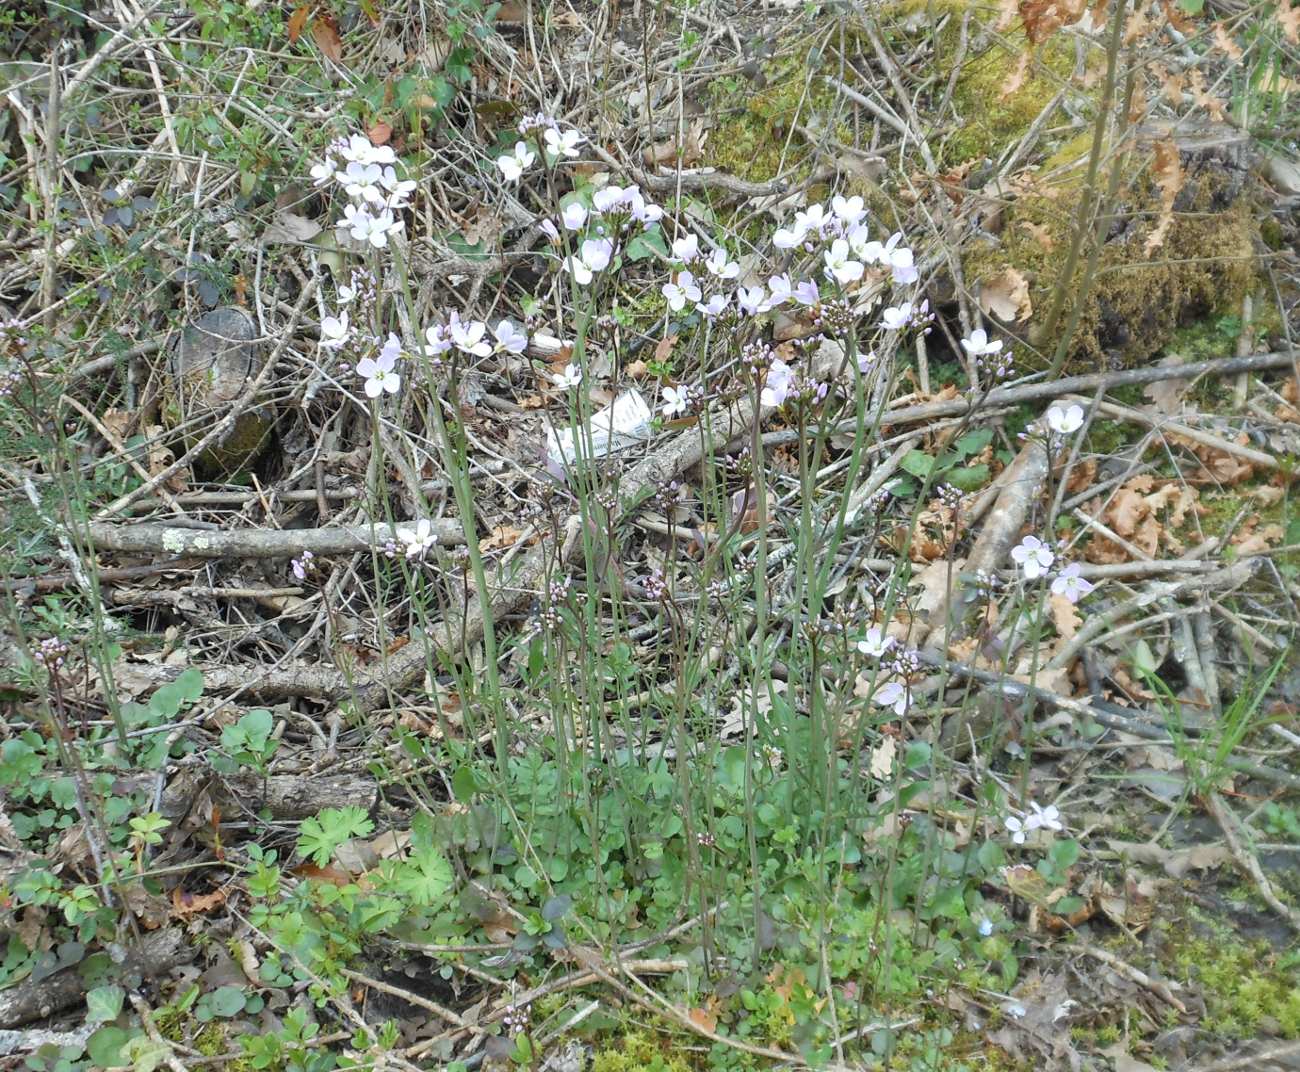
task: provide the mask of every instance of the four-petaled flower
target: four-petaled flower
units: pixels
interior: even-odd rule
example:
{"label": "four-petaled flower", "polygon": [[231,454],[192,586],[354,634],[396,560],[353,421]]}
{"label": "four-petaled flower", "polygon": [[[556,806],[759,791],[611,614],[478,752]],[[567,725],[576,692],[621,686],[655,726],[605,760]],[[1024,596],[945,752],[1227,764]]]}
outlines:
{"label": "four-petaled flower", "polygon": [[761,312],[766,308],[765,301],[765,291],[761,285],[757,285],[747,288],[742,287],[737,291],[736,300],[739,307],[745,314],[753,316]]}
{"label": "four-petaled flower", "polygon": [[678,273],[676,281],[667,283],[662,286],[661,291],[668,303],[670,309],[674,312],[680,312],[685,306],[687,302],[699,302],[702,296],[701,289],[695,283],[693,275],[690,271],[684,270]]}
{"label": "four-petaled flower", "polygon": [[1028,832],[1032,831],[1033,827],[1028,825],[1019,818],[1013,815],[1008,815],[1005,820],[1005,826],[1011,835],[1012,841],[1016,844],[1024,844]]}
{"label": "four-petaled flower", "polygon": [[342,347],[348,340],[350,333],[347,309],[341,310],[337,317],[329,316],[323,318],[320,325],[320,346],[332,349]]}
{"label": "four-petaled flower", "polygon": [[497,158],[496,162],[506,181],[517,182],[521,179],[523,173],[535,160],[536,154],[530,151],[526,143],[522,141],[517,141],[511,154],[503,155]]}
{"label": "four-petaled flower", "polygon": [[366,357],[357,363],[356,370],[359,376],[365,377],[364,392],[370,398],[377,398],[384,392],[394,394],[400,389],[400,377],[395,371],[395,357],[386,349],[375,358]]}
{"label": "four-petaled flower", "polygon": [[495,350],[518,354],[524,352],[528,343],[528,336],[507,319],[502,319],[493,330],[493,335],[496,341]]}
{"label": "four-petaled flower", "polygon": [[760,404],[766,407],[778,407],[784,404],[790,392],[794,378],[794,371],[783,359],[775,358],[768,370],[764,385],[760,394]]}
{"label": "four-petaled flower", "polygon": [[1055,557],[1050,547],[1036,536],[1028,535],[1011,552],[1013,560],[1020,565],[1026,579],[1032,581],[1044,576],[1053,563]]}
{"label": "four-petaled flower", "polygon": [[578,255],[566,258],[566,265],[577,284],[585,286],[591,282],[595,273],[603,270],[609,265],[613,252],[613,242],[608,239],[587,239],[583,241]]}
{"label": "four-petaled flower", "polygon": [[1002,340],[990,341],[985,330],[981,327],[972,331],[970,338],[961,338],[961,344],[964,350],[972,357],[976,357],[998,353],[1002,350],[1003,344]]}
{"label": "four-petaled flower", "polygon": [[832,199],[832,210],[834,214],[847,227],[851,227],[859,222],[865,213],[864,199],[860,196],[856,195],[846,198],[840,195],[835,195]]}
{"label": "four-petaled flower", "polygon": [[561,220],[566,230],[577,231],[583,226],[587,219],[588,213],[585,207],[580,203],[574,202],[565,206],[561,213]]}
{"label": "four-petaled flower", "polygon": [[886,307],[882,312],[882,326],[888,330],[901,330],[909,325],[913,313],[912,304],[905,302],[896,307]]}
{"label": "four-petaled flower", "polygon": [[1093,590],[1095,586],[1081,575],[1081,568],[1078,563],[1070,563],[1052,580],[1051,589],[1053,594],[1066,597],[1073,605]]}
{"label": "four-petaled flower", "polygon": [[1060,831],[1064,828],[1060,818],[1060,813],[1056,805],[1048,805],[1045,809],[1031,800],[1030,805],[1033,813],[1026,819],[1026,825],[1031,828],[1040,828],[1055,831]]}
{"label": "four-petaled flower", "polygon": [[684,385],[676,388],[670,386],[664,388],[663,396],[664,400],[661,412],[664,417],[671,419],[685,414],[690,407],[689,396],[689,387]]}
{"label": "four-petaled flower", "polygon": [[706,303],[696,303],[696,310],[709,319],[713,319],[722,313],[728,307],[728,297],[724,294],[718,293],[711,296]]}
{"label": "four-petaled flower", "polygon": [[861,262],[851,258],[848,242],[842,238],[833,240],[830,250],[824,254],[825,273],[836,280],[843,286],[861,279],[865,267]]}
{"label": "four-petaled flower", "polygon": [[398,529],[397,536],[404,545],[404,550],[408,559],[422,559],[437,544],[437,536],[429,519],[419,519],[414,527],[407,527]]}
{"label": "four-petaled flower", "polygon": [[553,160],[562,157],[574,158],[578,156],[577,146],[584,138],[576,128],[561,131],[549,126],[543,133],[546,153]]}
{"label": "four-petaled flower", "polygon": [[765,310],[775,309],[792,298],[792,285],[788,273],[769,277],[768,282],[769,294],[765,301]]}
{"label": "four-petaled flower", "polygon": [[1046,418],[1049,426],[1053,432],[1059,435],[1067,435],[1076,431],[1083,425],[1085,415],[1083,407],[1075,402],[1071,404],[1059,404],[1051,406],[1047,411]]}
{"label": "four-petaled flower", "polygon": [[728,259],[727,251],[722,247],[717,247],[710,254],[705,263],[707,270],[713,275],[721,279],[731,279],[737,277],[740,272],[740,265]]}
{"label": "four-petaled flower", "polygon": [[793,298],[800,304],[809,307],[816,307],[820,302],[820,295],[818,286],[815,280],[803,280],[796,285],[792,293]]}
{"label": "four-petaled flower", "polygon": [[858,651],[865,655],[876,658],[883,656],[895,643],[894,638],[885,635],[879,626],[873,626],[867,630],[863,639],[857,643]]}
{"label": "four-petaled flower", "polygon": [[581,384],[583,376],[581,368],[576,363],[568,363],[562,373],[553,377],[557,386],[566,389],[577,388]]}
{"label": "four-petaled flower", "polygon": [[688,264],[699,256],[699,237],[692,232],[676,239],[672,243],[672,251],[673,259]]}
{"label": "four-petaled flower", "polygon": [[482,321],[461,321],[458,315],[453,314],[449,324],[452,339],[457,348],[468,354],[484,357],[492,353],[493,347],[484,338],[487,328]]}
{"label": "four-petaled flower", "polygon": [[895,681],[891,681],[878,688],[872,695],[873,702],[881,706],[892,708],[896,715],[900,717],[905,716],[911,701],[910,692],[907,687]]}

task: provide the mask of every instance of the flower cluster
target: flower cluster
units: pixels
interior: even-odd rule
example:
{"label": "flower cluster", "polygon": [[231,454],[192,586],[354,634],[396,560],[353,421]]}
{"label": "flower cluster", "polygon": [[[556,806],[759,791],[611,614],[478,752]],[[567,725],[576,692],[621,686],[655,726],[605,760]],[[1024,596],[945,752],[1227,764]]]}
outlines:
{"label": "flower cluster", "polygon": [[313,560],[315,556],[311,550],[304,550],[300,556],[291,560],[291,571],[296,579],[301,582],[306,580],[307,576],[315,567]]}
{"label": "flower cluster", "polygon": [[973,330],[969,338],[962,338],[960,342],[967,355],[973,360],[977,370],[997,381],[1001,381],[1009,378],[1013,370],[1012,356],[1010,351],[1003,352],[1004,343],[1000,340],[990,340],[985,330],[980,328]]}
{"label": "flower cluster", "polygon": [[[1027,535],[1011,552],[1012,558],[1019,566],[1026,580],[1034,581],[1047,576],[1057,557],[1050,545],[1034,535]],[[1076,603],[1092,591],[1095,586],[1082,576],[1080,566],[1075,562],[1064,567],[1052,580],[1051,589],[1053,594],[1067,598],[1072,603]]]}
{"label": "flower cluster", "polygon": [[1063,830],[1060,813],[1056,805],[1050,805],[1044,808],[1034,802],[1030,802],[1030,813],[1026,815],[1009,814],[1003,821],[1015,844],[1024,844],[1027,835],[1039,829],[1055,832]]}
{"label": "flower cluster", "polygon": [[880,661],[880,672],[898,679],[888,681],[876,688],[871,698],[877,705],[892,709],[897,716],[904,717],[913,702],[910,690],[905,682],[919,671],[921,665],[919,655],[914,649],[906,648],[897,643],[895,639],[885,634],[881,626],[871,626],[855,645],[860,653]]}
{"label": "flower cluster", "polygon": [[69,650],[67,643],[59,637],[46,637],[38,644],[32,654],[35,662],[52,672],[59,670],[63,665]]}
{"label": "flower cluster", "polygon": [[396,169],[396,155],[390,146],[375,146],[366,135],[354,134],[349,137],[337,139],[330,145],[323,160],[310,169],[316,187],[324,187],[332,184],[343,189],[349,199],[336,226],[341,241],[347,238],[366,247],[385,248],[391,236],[403,231],[404,224],[397,214],[409,205],[409,197],[416,187],[416,182],[399,178]]}
{"label": "flower cluster", "polygon": [[[549,162],[554,163],[563,158],[574,158],[578,156],[577,146],[584,140],[579,131],[572,129],[561,129],[557,121],[541,112],[521,120],[516,128],[522,139],[540,130],[542,135],[542,151]],[[497,158],[496,163],[503,176],[508,182],[517,183],[537,159],[537,154],[530,146],[528,141],[521,140],[516,142],[511,151]]]}

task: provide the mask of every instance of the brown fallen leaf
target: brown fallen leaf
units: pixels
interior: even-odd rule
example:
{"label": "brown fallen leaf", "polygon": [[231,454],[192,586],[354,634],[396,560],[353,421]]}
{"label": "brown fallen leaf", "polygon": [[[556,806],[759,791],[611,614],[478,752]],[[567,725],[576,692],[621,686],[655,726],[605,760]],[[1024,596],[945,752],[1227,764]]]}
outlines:
{"label": "brown fallen leaf", "polygon": [[1058,634],[1062,639],[1072,639],[1077,633],[1078,629],[1083,622],[1076,606],[1066,596],[1053,594],[1049,598],[1050,611]]}
{"label": "brown fallen leaf", "polygon": [[654,144],[642,152],[643,160],[647,166],[662,166],[673,165],[688,166],[700,160],[704,143],[707,139],[704,130],[704,120],[701,118],[692,123],[685,133],[684,142],[679,142],[676,136]]}
{"label": "brown fallen leaf", "polygon": [[1179,150],[1172,138],[1165,138],[1154,146],[1153,176],[1161,195],[1159,215],[1156,226],[1144,244],[1144,254],[1149,257],[1162,247],[1174,220],[1174,203],[1185,182]]}
{"label": "brown fallen leaf", "polygon": [[1032,312],[1028,283],[1025,277],[1016,269],[1008,267],[1001,272],[980,281],[977,290],[977,300],[980,307],[985,313],[1005,322],[1027,320]]}
{"label": "brown fallen leaf", "polygon": [[290,17],[287,24],[287,30],[288,40],[294,44],[300,36],[312,9],[312,4],[303,4],[296,9]]}
{"label": "brown fallen leaf", "polygon": [[326,57],[336,63],[341,62],[342,56],[342,43],[337,24],[330,14],[316,16],[311,22],[311,35],[317,46]]}
{"label": "brown fallen leaf", "polygon": [[378,120],[367,130],[367,134],[373,146],[382,146],[388,143],[393,133],[393,128],[391,124],[382,120]]}
{"label": "brown fallen leaf", "polygon": [[479,548],[481,554],[494,550],[512,548],[523,538],[523,530],[510,525],[500,525],[493,529],[491,533],[480,541]]}
{"label": "brown fallen leaf", "polygon": [[1191,870],[1209,870],[1217,868],[1232,861],[1231,853],[1225,845],[1200,845],[1188,849],[1168,850],[1154,843],[1132,843],[1109,839],[1106,844],[1110,850],[1131,861],[1162,867],[1171,878],[1181,879]]}
{"label": "brown fallen leaf", "polygon": [[1226,28],[1220,20],[1212,24],[1212,36],[1215,44],[1233,61],[1241,60],[1244,54],[1242,50],[1228,33]]}
{"label": "brown fallen leaf", "polygon": [[1293,44],[1300,45],[1300,6],[1294,5],[1288,0],[1278,0],[1275,13],[1278,22],[1287,40]]}
{"label": "brown fallen leaf", "polygon": [[182,918],[193,915],[206,913],[224,904],[226,900],[226,891],[223,887],[207,895],[192,894],[184,891],[179,887],[175,887],[172,893],[172,912],[175,917]]}

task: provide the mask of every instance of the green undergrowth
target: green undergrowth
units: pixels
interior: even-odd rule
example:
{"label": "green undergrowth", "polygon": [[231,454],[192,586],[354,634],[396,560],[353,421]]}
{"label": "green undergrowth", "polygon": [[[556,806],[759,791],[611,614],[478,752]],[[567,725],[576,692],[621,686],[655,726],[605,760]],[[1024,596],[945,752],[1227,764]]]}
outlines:
{"label": "green undergrowth", "polygon": [[1195,988],[1206,1001],[1206,1015],[1202,1023],[1209,1030],[1235,1038],[1253,1038],[1266,1033],[1290,1039],[1300,1038],[1300,953],[1262,941],[1244,941],[1229,925],[1193,908],[1184,924],[1157,922],[1162,942],[1168,950],[1168,972],[1172,977]]}

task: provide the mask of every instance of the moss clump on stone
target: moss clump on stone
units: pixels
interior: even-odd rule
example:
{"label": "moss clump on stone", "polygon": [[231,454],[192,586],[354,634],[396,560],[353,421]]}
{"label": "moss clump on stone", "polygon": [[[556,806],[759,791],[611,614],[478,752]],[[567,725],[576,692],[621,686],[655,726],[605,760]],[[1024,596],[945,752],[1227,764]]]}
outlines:
{"label": "moss clump on stone", "polygon": [[[1123,191],[1100,253],[1092,286],[1085,297],[1068,353],[1070,371],[1139,366],[1169,345],[1180,327],[1212,317],[1237,314],[1256,276],[1255,244],[1258,229],[1251,200],[1231,172],[1211,157],[1183,163],[1188,178],[1175,203],[1175,216],[1162,247],[1148,255],[1144,248],[1159,215],[1160,197],[1148,173],[1138,174]],[[1043,181],[1013,202],[1004,213],[999,241],[972,245],[962,261],[966,280],[971,287],[1011,267],[1029,280],[1034,316],[1030,328],[1045,317],[1066,259],[1083,190],[1083,167],[1068,167],[1068,181],[1055,186]],[[1057,330],[1067,325],[1073,296],[1082,293],[1087,244],[1072,277],[1066,284],[1068,299]],[[1040,353],[1050,356],[1058,342],[1056,338],[1036,340]]]}

